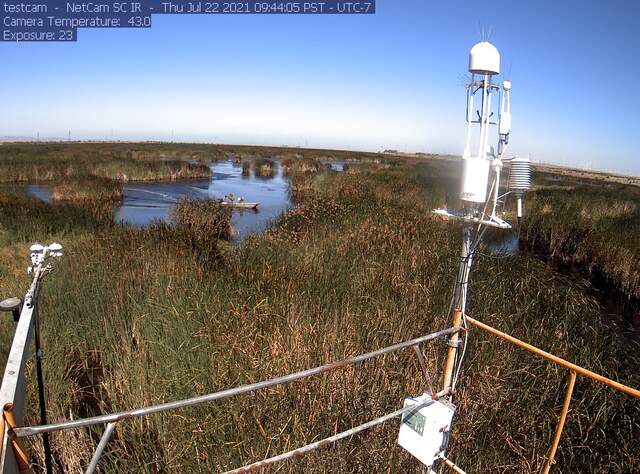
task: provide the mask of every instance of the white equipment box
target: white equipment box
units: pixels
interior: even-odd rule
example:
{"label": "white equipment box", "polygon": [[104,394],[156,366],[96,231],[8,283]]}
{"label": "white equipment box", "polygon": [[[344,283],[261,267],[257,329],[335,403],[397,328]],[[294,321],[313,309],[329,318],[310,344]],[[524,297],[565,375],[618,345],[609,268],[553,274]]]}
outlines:
{"label": "white equipment box", "polygon": [[425,405],[420,408],[405,412],[402,419],[398,440],[398,444],[405,449],[425,465],[431,468],[440,458],[440,454],[444,455],[448,442],[455,409],[454,405],[445,400],[433,400],[428,393],[415,398],[405,398],[404,407]]}

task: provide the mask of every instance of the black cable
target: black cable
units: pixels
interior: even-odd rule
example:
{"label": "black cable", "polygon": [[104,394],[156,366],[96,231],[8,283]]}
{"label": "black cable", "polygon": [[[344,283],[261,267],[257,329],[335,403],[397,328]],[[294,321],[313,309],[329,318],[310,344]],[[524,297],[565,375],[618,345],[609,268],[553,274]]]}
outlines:
{"label": "black cable", "polygon": [[[42,364],[42,353],[40,339],[40,334],[37,298],[36,299],[35,307],[34,330],[35,353],[36,361],[36,372],[38,388],[40,419],[41,425],[46,425],[47,423],[45,388],[44,387],[44,378]],[[45,469],[47,474],[53,474],[52,457],[48,433],[43,433],[43,444],[45,459]]]}
{"label": "black cable", "polygon": [[[488,227],[479,225],[476,234],[475,239],[472,239],[472,243],[466,256],[460,258],[461,265],[466,265],[468,261],[474,258],[482,238]],[[464,337],[463,348],[456,362],[456,368],[453,374],[452,387],[456,386],[467,352],[469,333],[467,329],[464,333]],[[458,275],[456,279],[456,285],[461,288],[465,284],[467,288],[466,299],[466,306],[468,306],[471,282],[470,281],[470,275],[466,271],[462,276]],[[462,328],[468,329],[465,312],[462,313]]]}

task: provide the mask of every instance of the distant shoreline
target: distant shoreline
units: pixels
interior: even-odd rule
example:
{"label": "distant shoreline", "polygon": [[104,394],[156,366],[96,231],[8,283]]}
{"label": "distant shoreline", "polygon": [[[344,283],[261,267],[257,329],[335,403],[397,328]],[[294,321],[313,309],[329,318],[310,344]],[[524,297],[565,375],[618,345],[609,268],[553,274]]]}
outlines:
{"label": "distant shoreline", "polygon": [[[4,144],[19,144],[39,145],[56,144],[92,144],[141,145],[148,145],[187,146],[191,145],[198,146],[252,148],[259,148],[267,150],[273,150],[297,152],[302,151],[336,153],[349,153],[416,158],[431,158],[449,160],[461,159],[456,155],[431,153],[423,152],[379,152],[360,150],[303,147],[283,145],[272,145],[236,144],[200,142],[188,142],[153,140],[140,141],[98,140],[71,140],[50,138],[38,140],[28,137],[0,137],[0,147]],[[547,172],[569,177],[598,180],[613,183],[640,186],[640,176],[631,175],[615,172],[592,170],[550,163],[532,163],[536,171]]]}

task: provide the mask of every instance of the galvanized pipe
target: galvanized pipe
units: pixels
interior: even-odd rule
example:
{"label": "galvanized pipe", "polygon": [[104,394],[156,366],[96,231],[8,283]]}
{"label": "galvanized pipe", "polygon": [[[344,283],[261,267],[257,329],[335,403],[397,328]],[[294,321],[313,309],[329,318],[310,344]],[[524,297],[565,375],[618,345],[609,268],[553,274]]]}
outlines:
{"label": "galvanized pipe", "polygon": [[107,444],[110,439],[117,423],[113,422],[108,424],[92,457],[91,461],[86,470],[84,474],[93,474],[97,467],[99,461],[105,449]]}
{"label": "galvanized pipe", "polygon": [[[227,471],[223,474],[242,474],[261,470],[273,464],[287,460],[299,455],[303,455],[312,451],[329,445],[343,439],[354,435],[383,423],[391,419],[402,415],[406,412],[418,410],[426,405],[426,403],[416,405],[408,406],[348,430],[288,452],[257,462],[233,470]],[[448,389],[433,395],[434,400],[441,398],[449,393]]]}
{"label": "galvanized pipe", "polygon": [[450,327],[450,328],[404,342],[399,343],[367,353],[310,369],[256,383],[233,388],[200,396],[111,414],[45,425],[17,428],[13,431],[17,437],[25,437],[67,429],[78,428],[119,421],[130,418],[145,416],[170,410],[199,405],[220,400],[295,381],[336,369],[362,362],[385,354],[390,353],[457,332],[460,327]]}
{"label": "galvanized pipe", "polygon": [[432,395],[435,393],[434,390],[430,375],[429,374],[421,347],[418,345],[414,345],[413,348],[415,352],[423,373],[426,382],[429,389],[429,393]]}

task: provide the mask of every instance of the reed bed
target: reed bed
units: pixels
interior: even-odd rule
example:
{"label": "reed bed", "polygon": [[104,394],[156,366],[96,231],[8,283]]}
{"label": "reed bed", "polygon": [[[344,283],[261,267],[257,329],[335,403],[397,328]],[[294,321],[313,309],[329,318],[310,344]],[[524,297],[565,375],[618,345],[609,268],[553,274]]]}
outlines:
{"label": "reed bed", "polygon": [[276,171],[277,164],[273,160],[266,158],[256,158],[253,162],[256,176],[271,177],[275,175]]}
{"label": "reed bed", "polygon": [[576,186],[566,189],[542,189],[532,194],[528,201],[528,216],[522,227],[521,236],[528,244],[541,251],[553,259],[578,265],[589,273],[602,275],[631,298],[640,298],[640,206],[639,202],[640,193],[637,189],[617,187],[615,189],[590,186]]}
{"label": "reed bed", "polygon": [[30,244],[37,241],[41,242],[48,238],[68,236],[73,239],[80,233],[89,233],[103,229],[112,228],[115,224],[113,218],[113,203],[101,201],[89,203],[81,202],[62,202],[46,203],[34,197],[25,195],[23,191],[18,189],[12,190],[4,188],[0,195],[0,225],[3,241],[9,245],[18,244]]}
{"label": "reed bed", "polygon": [[[97,145],[63,145],[13,144],[0,146],[0,182],[11,182],[68,181],[79,177],[83,179],[94,177],[124,181],[149,181],[205,178],[210,176],[210,169],[202,164],[178,158],[176,153],[155,151],[155,154],[133,150],[107,150]],[[176,158],[167,158],[167,156],[176,156]]]}
{"label": "reed bed", "polygon": [[288,156],[282,160],[283,173],[288,176],[298,173],[304,174],[311,173],[317,173],[323,170],[325,167],[319,159],[315,158],[308,158],[293,156]]}
{"label": "reed bed", "polygon": [[216,200],[198,200],[185,198],[180,200],[172,210],[170,214],[179,227],[183,227],[196,234],[202,234],[206,235],[213,240],[230,240],[230,222],[231,214],[230,210],[221,206],[220,202]]}
{"label": "reed bed", "polygon": [[17,161],[3,162],[0,166],[4,182],[36,182],[66,180],[72,179],[77,176],[92,176],[117,180],[125,182],[136,181],[152,181],[206,178],[210,176],[210,171],[207,166],[179,161],[162,161],[158,162],[146,161],[138,161],[131,159],[106,159],[82,160],[78,159],[62,160],[46,164],[38,161]]}
{"label": "reed bed", "polygon": [[[354,174],[316,173],[313,186],[268,232],[252,236],[234,248],[219,247],[220,227],[225,217],[205,204],[183,203],[174,213],[178,226],[161,225],[138,230],[118,226],[70,229],[32,229],[41,239],[54,235],[64,242],[66,254],[46,283],[41,308],[50,419],[56,421],[179,399],[261,380],[343,358],[448,327],[447,313],[460,244],[458,227],[432,219],[429,210],[452,199],[449,188],[433,184],[454,173],[446,164],[411,163],[382,170],[371,167]],[[407,351],[302,382],[210,405],[120,423],[101,463],[102,472],[213,472],[255,461],[341,431],[398,408],[405,396],[421,394],[427,387],[413,352]],[[565,372],[474,330],[457,398],[458,408],[450,456],[469,472],[532,472],[541,469],[564,397]],[[469,312],[477,318],[593,370],[638,387],[638,354],[622,346],[581,283],[561,277],[537,259],[524,256],[493,258],[481,254],[477,262]],[[640,431],[640,402],[579,378],[555,470],[559,472],[637,472],[640,468],[636,444]],[[278,472],[420,472],[420,465],[396,445],[398,423],[391,424],[282,465]],[[59,472],[78,472],[87,464],[100,432],[77,430],[52,435],[54,457]],[[445,349],[443,340],[424,347],[429,371],[437,381]],[[29,422],[37,421],[36,403],[29,407]],[[13,227],[2,230],[6,238],[23,231]],[[42,463],[41,447],[34,442],[31,449]]]}
{"label": "reed bed", "polygon": [[122,183],[111,179],[92,176],[67,179],[62,182],[58,182],[51,187],[51,200],[56,201],[66,201],[85,202],[89,201],[116,202],[121,202],[123,197],[123,188]]}

